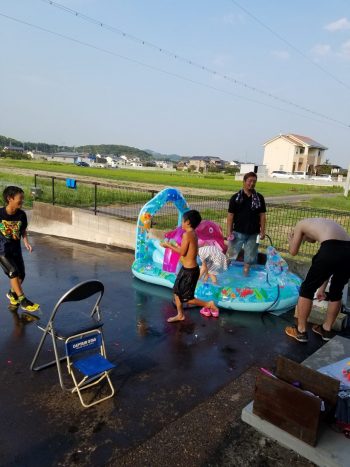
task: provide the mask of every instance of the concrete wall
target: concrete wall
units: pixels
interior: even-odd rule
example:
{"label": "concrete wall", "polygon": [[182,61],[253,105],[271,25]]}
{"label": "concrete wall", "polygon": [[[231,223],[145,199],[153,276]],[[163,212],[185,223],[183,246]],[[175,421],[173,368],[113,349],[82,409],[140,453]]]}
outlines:
{"label": "concrete wall", "polygon": [[97,215],[95,216],[93,212],[72,208],[61,207],[39,202],[34,202],[29,227],[29,231],[35,232],[48,235],[57,236],[84,241],[113,246],[134,250],[135,244],[135,235],[136,223],[130,223],[124,222],[109,216]]}

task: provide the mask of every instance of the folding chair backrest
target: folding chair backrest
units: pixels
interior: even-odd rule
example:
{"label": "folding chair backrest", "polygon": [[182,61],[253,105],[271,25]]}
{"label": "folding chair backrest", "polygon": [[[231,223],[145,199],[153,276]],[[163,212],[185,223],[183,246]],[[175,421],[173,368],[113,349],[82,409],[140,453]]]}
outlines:
{"label": "folding chair backrest", "polygon": [[60,299],[56,304],[50,317],[50,321],[53,321],[57,311],[61,304],[69,302],[77,301],[81,301],[86,299],[98,293],[98,296],[94,306],[93,306],[90,314],[92,317],[94,313],[99,310],[99,304],[102,298],[104,291],[104,285],[100,281],[92,280],[82,282],[75,286],[63,295]]}
{"label": "folding chair backrest", "polygon": [[79,284],[70,290],[61,298],[59,303],[74,301],[78,301],[83,300],[97,293],[100,293],[102,298],[104,290],[103,284],[99,281],[92,280],[90,281],[86,281]]}
{"label": "folding chair backrest", "polygon": [[95,349],[100,349],[102,346],[102,336],[100,332],[93,333],[89,333],[88,335],[82,337],[70,339],[66,341],[66,353],[68,357],[71,357],[85,351],[91,351]]}

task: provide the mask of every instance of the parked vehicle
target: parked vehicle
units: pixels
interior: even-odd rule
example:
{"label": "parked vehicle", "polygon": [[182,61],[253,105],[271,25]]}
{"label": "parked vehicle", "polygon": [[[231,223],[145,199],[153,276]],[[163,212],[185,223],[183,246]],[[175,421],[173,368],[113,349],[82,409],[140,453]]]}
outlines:
{"label": "parked vehicle", "polygon": [[293,172],[293,175],[295,179],[309,179],[309,175],[306,172],[302,171],[297,171]]}
{"label": "parked vehicle", "polygon": [[75,164],[76,166],[85,167],[90,167],[90,165],[86,162],[80,161],[82,162],[76,162]]}
{"label": "parked vehicle", "polygon": [[279,170],[281,171],[274,171],[271,173],[271,177],[274,178],[295,179],[293,178],[295,178],[292,173]]}
{"label": "parked vehicle", "polygon": [[313,176],[312,175],[311,180],[326,181],[333,181],[332,177],[330,176],[332,175],[319,175],[317,176]]}

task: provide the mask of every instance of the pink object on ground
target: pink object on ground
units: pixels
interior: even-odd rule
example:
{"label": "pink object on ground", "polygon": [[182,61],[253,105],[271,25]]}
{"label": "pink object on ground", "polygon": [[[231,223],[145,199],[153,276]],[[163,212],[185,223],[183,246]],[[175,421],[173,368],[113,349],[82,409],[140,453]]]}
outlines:
{"label": "pink object on ground", "polygon": [[211,314],[211,316],[215,317],[215,318],[219,317],[219,311],[210,310]]}
{"label": "pink object on ground", "polygon": [[204,307],[200,310],[200,314],[206,317],[212,316],[211,315],[211,310],[208,308]]}

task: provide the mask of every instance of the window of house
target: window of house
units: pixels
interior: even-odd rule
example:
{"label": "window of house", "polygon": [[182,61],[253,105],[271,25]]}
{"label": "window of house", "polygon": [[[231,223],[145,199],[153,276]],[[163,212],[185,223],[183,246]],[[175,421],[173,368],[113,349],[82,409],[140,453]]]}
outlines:
{"label": "window of house", "polygon": [[300,154],[304,154],[305,150],[305,148],[301,147],[300,150]]}

